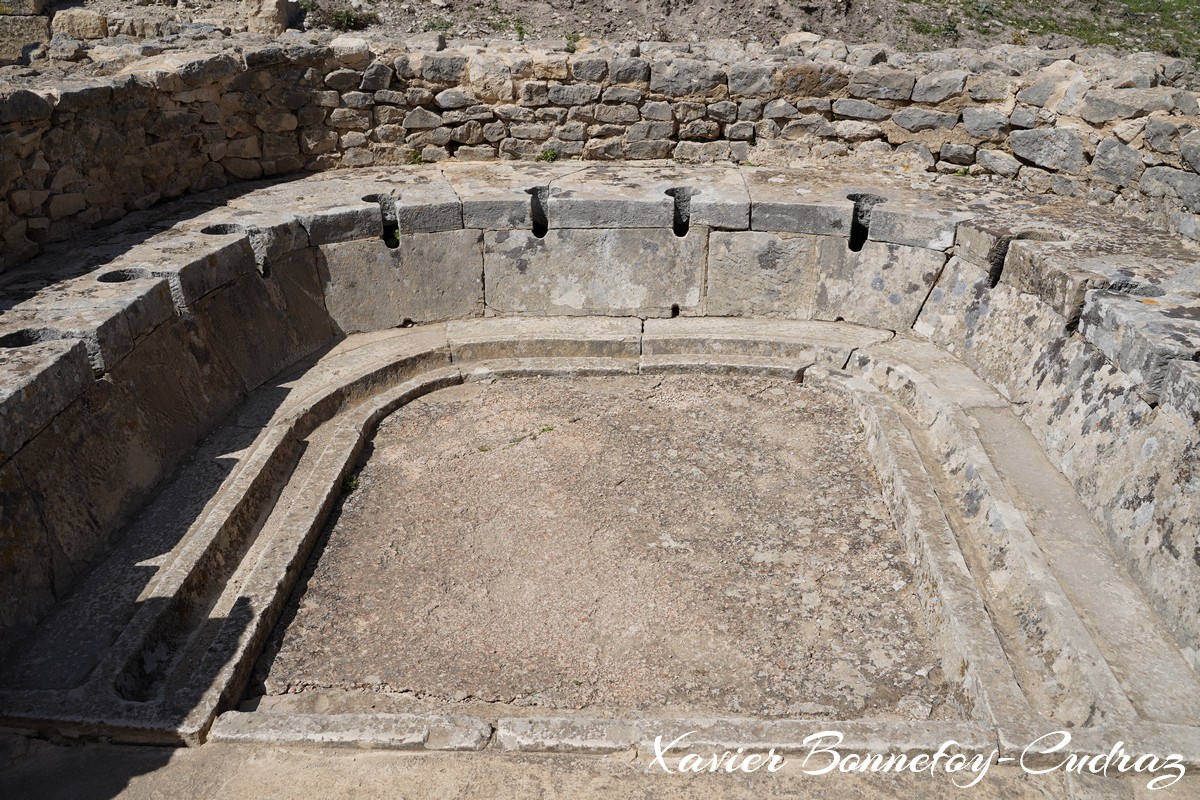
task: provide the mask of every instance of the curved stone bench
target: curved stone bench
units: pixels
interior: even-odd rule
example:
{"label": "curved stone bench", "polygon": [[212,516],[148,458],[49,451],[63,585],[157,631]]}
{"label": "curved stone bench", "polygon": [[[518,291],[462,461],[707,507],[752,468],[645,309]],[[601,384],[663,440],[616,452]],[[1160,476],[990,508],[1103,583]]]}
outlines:
{"label": "curved stone bench", "polygon": [[[260,188],[217,208],[192,200],[150,237],[122,229],[59,260],[60,281],[10,276],[0,327],[6,544],[13,566],[4,576],[6,630],[24,638],[3,663],[0,717],[12,724],[139,741],[201,742],[215,715],[234,702],[358,450],[379,419],[420,393],[483,376],[728,370],[820,382],[853,397],[889,502],[919,575],[928,621],[966,700],[969,736],[997,730],[1007,742],[1047,721],[1085,728],[1098,744],[1106,731],[1130,729],[1190,754],[1200,707],[1190,544],[1178,540],[1197,513],[1187,487],[1198,402],[1194,308],[1199,258],[1190,246],[1086,207],[997,194],[970,181],[848,176],[833,171],[555,167],[471,167],[338,173]],[[568,727],[534,735],[531,722],[497,720],[501,743],[520,748],[589,739]],[[1146,489],[1177,484],[1161,504]]]}

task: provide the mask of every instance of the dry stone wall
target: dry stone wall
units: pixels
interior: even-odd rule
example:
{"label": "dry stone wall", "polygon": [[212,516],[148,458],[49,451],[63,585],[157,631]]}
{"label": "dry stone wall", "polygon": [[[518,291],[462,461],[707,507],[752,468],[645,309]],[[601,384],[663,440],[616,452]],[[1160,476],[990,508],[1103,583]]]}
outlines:
{"label": "dry stone wall", "polygon": [[451,42],[429,35],[408,41],[316,40],[301,38],[226,40],[215,53],[142,45],[148,55],[95,78],[50,85],[37,78],[22,79],[0,93],[0,242],[4,269],[24,262],[44,245],[170,198],[242,180],[337,167],[457,160],[578,158],[588,160],[753,161],[768,148],[792,157],[835,158],[848,155],[898,159],[918,169],[1013,178],[1031,192],[1070,195],[1149,214],[1191,238],[1200,238],[1200,111],[1183,60],[1148,54],[1119,57],[1095,51],[1047,51],[1018,47],[908,54],[794,33],[772,50],[725,41],[694,44],[584,42],[575,53],[567,45]]}

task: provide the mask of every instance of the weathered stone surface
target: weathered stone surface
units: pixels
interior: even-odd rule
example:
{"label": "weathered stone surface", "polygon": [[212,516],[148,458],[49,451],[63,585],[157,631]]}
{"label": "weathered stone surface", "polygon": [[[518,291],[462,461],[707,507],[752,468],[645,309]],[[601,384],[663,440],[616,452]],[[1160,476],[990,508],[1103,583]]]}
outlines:
{"label": "weathered stone surface", "polygon": [[718,316],[756,316],[807,319],[812,317],[819,265],[822,261],[823,247],[835,251],[845,246],[841,240],[802,234],[774,233],[750,231],[727,232],[713,231],[709,238],[707,303],[706,314]]}
{"label": "weathered stone surface", "polygon": [[1181,143],[1181,154],[1184,161],[1190,166],[1193,171],[1200,173],[1200,130],[1196,130],[1183,137]]}
{"label": "weathered stone surface", "polygon": [[438,114],[422,108],[416,108],[409,112],[405,117],[402,124],[407,129],[419,130],[436,128],[442,125],[443,120]]}
{"label": "weathered stone surface", "polygon": [[1187,206],[1200,209],[1200,175],[1168,167],[1151,167],[1144,172],[1138,184],[1141,191],[1153,197],[1169,197],[1178,198]]}
{"label": "weathered stone surface", "polygon": [[912,101],[935,104],[943,102],[962,93],[969,73],[964,70],[950,70],[942,72],[937,72],[921,76],[915,83],[911,97]]}
{"label": "weathered stone surface", "polygon": [[911,100],[916,78],[912,73],[884,66],[885,67],[869,67],[855,70],[851,73],[849,92],[853,97],[895,100]]}
{"label": "weathered stone surface", "polygon": [[23,122],[38,120],[49,119],[53,107],[45,98],[34,92],[23,89],[0,92],[0,123]]}
{"label": "weathered stone surface", "polygon": [[[577,315],[595,314],[671,316],[675,308],[681,313],[697,313],[700,304],[703,256],[708,231],[693,228],[686,237],[677,237],[668,229],[587,230],[552,229],[541,239],[526,231],[486,232],[484,265],[488,307],[502,313]],[[651,273],[638,267],[651,258],[658,267]]]}
{"label": "weathered stone surface", "polygon": [[1120,186],[1128,186],[1136,183],[1144,170],[1141,154],[1115,137],[1108,137],[1100,142],[1092,162],[1093,171],[1099,179]]}
{"label": "weathered stone surface", "polygon": [[997,139],[1005,133],[1008,127],[1008,117],[997,110],[986,108],[981,109],[969,107],[962,110],[962,121],[964,129],[972,136],[982,139]]}
{"label": "weathered stone surface", "polygon": [[941,251],[949,248],[955,243],[955,233],[958,225],[973,215],[969,212],[955,212],[930,208],[910,201],[897,200],[877,204],[871,210],[868,236],[871,240]]}
{"label": "weathered stone surface", "polygon": [[1016,176],[1021,168],[1020,162],[1012,156],[1002,151],[982,149],[976,152],[975,163],[992,173],[1008,177]]}
{"label": "weathered stone surface", "polygon": [[1151,402],[1157,402],[1169,363],[1176,360],[1193,361],[1200,358],[1200,304],[1195,299],[1156,295],[1152,304],[1145,303],[1143,298],[1122,293],[1100,290],[1089,293],[1079,323],[1079,331],[1137,385],[1141,396]]}
{"label": "weathered stone surface", "polygon": [[468,73],[466,88],[477,97],[486,102],[508,102],[514,95],[509,65],[499,56],[482,53],[473,55],[468,63]]}
{"label": "weathered stone surface", "polygon": [[650,90],[672,97],[680,97],[708,93],[725,81],[725,73],[718,64],[693,59],[678,58],[667,61],[656,61],[651,65]]}
{"label": "weathered stone surface", "polygon": [[852,252],[843,247],[825,246],[820,255],[820,270],[814,308],[814,319],[841,319],[859,324],[895,330],[910,328],[946,262],[945,254],[927,249],[867,241],[860,252]]}
{"label": "weathered stone surface", "polygon": [[892,120],[901,127],[907,130],[915,132],[934,129],[946,129],[953,128],[958,120],[959,115],[916,108],[905,108],[893,113]]}
{"label": "weathered stone surface", "polygon": [[56,415],[77,399],[92,380],[92,367],[83,343],[79,339],[39,340],[44,334],[34,331],[24,332],[8,330],[0,340],[0,406],[3,411],[4,424],[0,428],[0,462],[6,461],[28,441],[50,423]]}
{"label": "weathered stone surface", "polygon": [[324,287],[325,302],[332,320],[341,333],[389,329],[411,322],[419,323],[478,315],[482,312],[483,302],[481,233],[475,229],[434,233],[400,234],[397,247],[388,247],[382,239],[350,241],[321,247],[318,265]]}
{"label": "weathered stone surface", "polygon": [[357,70],[362,70],[369,66],[372,60],[370,45],[365,39],[355,36],[342,35],[335,38],[328,44],[334,56],[343,66]]}
{"label": "weathered stone surface", "polygon": [[36,45],[49,42],[51,38],[49,18],[39,16],[24,16],[0,15],[0,65],[14,63],[27,59],[30,52]]}
{"label": "weathered stone surface", "polygon": [[1065,129],[1041,130],[1043,129],[1014,131],[1009,138],[1010,146],[1017,157],[1041,167],[1071,173],[1076,173],[1082,170],[1088,163],[1083,151],[1083,146],[1078,134],[1071,130]]}
{"label": "weathered stone surface", "polygon": [[840,99],[833,102],[832,109],[835,115],[848,118],[875,121],[880,121],[888,118],[892,114],[889,110],[868,101],[849,99]]}
{"label": "weathered stone surface", "polygon": [[1147,89],[1130,88],[1126,89],[1091,90],[1085,95],[1079,116],[1092,124],[1100,124],[1119,119],[1141,116],[1156,111],[1169,111],[1175,106],[1174,91],[1163,88]]}
{"label": "weathered stone surface", "polygon": [[9,15],[28,16],[42,15],[45,11],[47,3],[46,0],[5,0],[5,13]]}
{"label": "weathered stone surface", "polygon": [[51,21],[51,30],[53,34],[61,34],[75,39],[86,40],[101,39],[107,37],[109,33],[107,18],[95,11],[75,8],[77,9],[63,9],[56,12]]}

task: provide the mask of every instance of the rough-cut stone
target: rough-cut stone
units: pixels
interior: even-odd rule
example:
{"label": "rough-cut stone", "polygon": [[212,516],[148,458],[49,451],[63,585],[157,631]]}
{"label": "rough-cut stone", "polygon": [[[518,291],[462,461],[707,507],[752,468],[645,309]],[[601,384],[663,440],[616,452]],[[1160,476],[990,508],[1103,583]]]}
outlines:
{"label": "rough-cut stone", "polygon": [[650,90],[672,97],[679,97],[709,93],[725,81],[725,73],[718,64],[693,59],[678,58],[668,61],[656,61],[651,65]]}
{"label": "rough-cut stone", "polygon": [[48,18],[40,16],[26,16],[0,15],[0,65],[15,63],[27,59],[31,51],[39,44],[49,42],[51,38],[50,23]]}
{"label": "rough-cut stone", "polygon": [[892,114],[892,121],[904,129],[915,132],[936,129],[946,129],[953,128],[958,120],[959,115],[916,108],[904,108]]}
{"label": "rough-cut stone", "polygon": [[962,93],[969,73],[964,70],[950,70],[921,76],[915,83],[911,97],[912,101],[935,104],[943,102]]}
{"label": "rough-cut stone", "polygon": [[895,100],[910,100],[917,79],[912,73],[888,67],[877,66],[853,70],[848,89],[852,97]]}
{"label": "rough-cut stone", "polygon": [[51,21],[51,29],[53,34],[59,34],[76,39],[85,40],[102,39],[109,35],[108,21],[106,17],[94,11],[86,9],[64,9],[56,12]]}
{"label": "rough-cut stone", "polygon": [[1059,128],[1047,130],[1043,129],[1015,131],[1011,133],[1009,139],[1014,155],[1037,166],[1074,174],[1082,170],[1088,163],[1083,150],[1083,144],[1078,134],[1072,130]]}
{"label": "rough-cut stone", "polygon": [[833,102],[832,110],[835,115],[843,117],[873,121],[880,121],[888,118],[892,114],[889,110],[868,101],[851,99],[840,99]]}
{"label": "rough-cut stone", "polygon": [[1007,115],[990,108],[979,108],[967,107],[962,110],[962,123],[965,130],[973,137],[989,140],[1001,138],[1007,129],[1009,121]]}
{"label": "rough-cut stone", "polygon": [[981,149],[976,152],[975,163],[989,172],[1007,177],[1013,177],[1017,175],[1021,167],[1020,162],[1012,156],[1002,151]]}
{"label": "rough-cut stone", "polygon": [[1200,175],[1168,167],[1151,167],[1144,172],[1138,184],[1142,192],[1153,197],[1172,197],[1179,198],[1187,206],[1194,209],[1200,208]]}
{"label": "rough-cut stone", "polygon": [[1098,146],[1092,164],[1094,174],[1102,180],[1122,187],[1135,184],[1144,170],[1141,154],[1115,137],[1107,137]]}
{"label": "rough-cut stone", "polygon": [[1181,155],[1185,163],[1189,165],[1194,172],[1200,173],[1200,130],[1195,130],[1183,137],[1181,141]]}

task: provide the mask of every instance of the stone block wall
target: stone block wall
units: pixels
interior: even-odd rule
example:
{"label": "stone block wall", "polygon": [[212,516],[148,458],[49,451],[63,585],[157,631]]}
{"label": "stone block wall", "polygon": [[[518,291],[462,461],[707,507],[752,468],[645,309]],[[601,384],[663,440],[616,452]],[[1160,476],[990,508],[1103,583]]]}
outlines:
{"label": "stone block wall", "polygon": [[46,0],[0,0],[0,65],[16,63],[27,57],[32,49],[50,40],[50,20],[45,14]]}
{"label": "stone block wall", "polygon": [[592,44],[579,52],[537,44],[444,42],[439,37],[371,42],[347,36],[321,43],[288,36],[270,44],[236,43],[219,52],[167,51],[87,82],[51,86],[32,82],[0,92],[0,242],[4,269],[24,262],[44,245],[172,197],[233,182],[306,170],[456,160],[581,158],[587,160],[753,161],[759,148],[779,148],[792,157],[833,158],[851,154],[898,159],[919,169],[1013,178],[1030,192],[1072,195],[1149,214],[1186,236],[1200,239],[1200,110],[1195,93],[1179,87],[1188,72],[1182,60],[1152,55],[1114,56],[1092,51],[1045,51],[1015,47],[909,55],[798,34],[771,51],[737,42]]}

